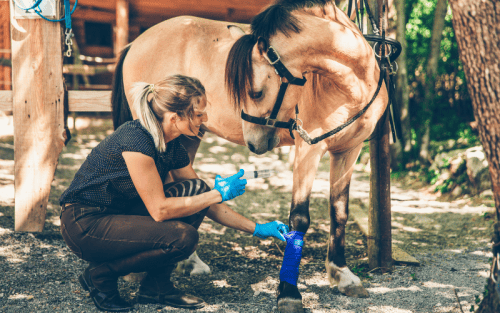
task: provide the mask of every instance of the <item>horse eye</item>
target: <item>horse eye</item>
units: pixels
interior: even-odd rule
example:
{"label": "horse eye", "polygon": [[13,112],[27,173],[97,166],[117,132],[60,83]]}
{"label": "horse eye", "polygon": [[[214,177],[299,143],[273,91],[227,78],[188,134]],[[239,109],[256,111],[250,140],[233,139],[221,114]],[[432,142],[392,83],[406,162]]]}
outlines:
{"label": "horse eye", "polygon": [[255,100],[261,98],[263,93],[262,91],[256,92],[250,91],[249,94],[250,98]]}

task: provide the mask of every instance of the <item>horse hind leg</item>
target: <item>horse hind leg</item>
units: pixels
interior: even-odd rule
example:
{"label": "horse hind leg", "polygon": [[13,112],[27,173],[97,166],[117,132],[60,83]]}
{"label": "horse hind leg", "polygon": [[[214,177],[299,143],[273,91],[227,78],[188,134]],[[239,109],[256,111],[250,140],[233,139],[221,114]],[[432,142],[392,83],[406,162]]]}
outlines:
{"label": "horse hind leg", "polygon": [[332,285],[337,285],[340,292],[345,295],[350,297],[363,298],[369,297],[368,293],[357,276],[352,273],[347,266],[345,256],[345,228],[348,217],[349,187],[352,173],[352,167],[359,153],[359,151],[353,155],[347,155],[344,164],[346,171],[342,171],[335,155],[331,155],[331,181],[334,181],[331,187],[330,198],[330,212],[331,222],[327,256],[325,263],[328,278]]}
{"label": "horse hind leg", "polygon": [[201,260],[195,250],[188,259],[185,260],[178,263],[177,266],[176,271],[184,275],[186,275],[189,273],[190,276],[203,275],[207,275],[211,273],[210,267],[205,263]]}

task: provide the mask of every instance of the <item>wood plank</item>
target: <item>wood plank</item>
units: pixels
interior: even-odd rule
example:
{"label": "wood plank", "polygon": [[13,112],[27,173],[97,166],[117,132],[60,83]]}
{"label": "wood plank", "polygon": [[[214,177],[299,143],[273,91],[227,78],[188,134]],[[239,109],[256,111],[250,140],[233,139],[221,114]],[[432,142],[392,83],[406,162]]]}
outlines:
{"label": "wood plank", "polygon": [[40,19],[14,19],[11,9],[11,34],[13,93],[14,146],[15,198],[15,231],[39,232],[43,231],[49,195],[59,157],[64,145],[66,133],[64,126],[64,89],[62,69],[63,62],[62,55],[62,34],[61,23],[53,23]]}
{"label": "wood plank", "polygon": [[[111,91],[107,90],[99,91],[92,91],[70,90],[68,93],[68,103],[70,112],[111,112]],[[0,111],[12,111],[12,91],[8,90],[9,91],[0,91]]]}
{"label": "wood plank", "polygon": [[94,65],[74,64],[68,64],[63,66],[63,73],[66,74],[87,75],[90,76],[96,75],[104,73],[113,73],[115,69],[115,65],[114,64],[102,65]]}
{"label": "wood plank", "polygon": [[0,90],[0,111],[12,111],[13,100],[12,97],[12,91],[10,90]]}
{"label": "wood plank", "polygon": [[[350,214],[353,218],[356,223],[365,237],[368,237],[369,235],[368,212],[358,206],[352,205],[350,204],[349,208]],[[399,248],[396,244],[392,243],[392,257],[395,263],[395,264],[399,264],[420,265],[420,262],[415,258]]]}
{"label": "wood plank", "polygon": [[116,21],[114,49],[114,54],[116,58],[123,49],[129,42],[129,0],[116,0],[116,7],[117,5],[116,14]]}
{"label": "wood plank", "polygon": [[111,112],[111,91],[72,91],[68,91],[69,111],[72,112]]}

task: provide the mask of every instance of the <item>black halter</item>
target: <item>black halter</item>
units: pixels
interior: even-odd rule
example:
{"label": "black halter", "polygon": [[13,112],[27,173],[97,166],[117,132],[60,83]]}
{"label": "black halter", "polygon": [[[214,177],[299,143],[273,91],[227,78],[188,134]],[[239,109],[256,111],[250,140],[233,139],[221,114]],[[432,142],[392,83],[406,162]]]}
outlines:
{"label": "black halter", "polygon": [[287,89],[290,84],[302,86],[306,83],[305,77],[301,78],[294,77],[281,61],[280,56],[274,47],[270,46],[266,52],[269,63],[274,66],[276,72],[282,80],[283,77],[287,79],[287,83],[281,81],[279,92],[274,106],[270,116],[268,117],[257,117],[246,114],[242,109],[241,114],[241,118],[245,121],[260,125],[272,127],[289,129],[292,136],[293,137],[292,131],[296,120],[291,119],[288,122],[278,121],[276,119],[284,98]]}
{"label": "black halter", "polygon": [[[260,125],[271,127],[288,129],[292,138],[295,139],[293,131],[297,131],[302,139],[306,142],[311,145],[315,144],[339,132],[351,124],[367,111],[378,95],[383,81],[386,81],[386,88],[388,88],[389,98],[388,114],[389,113],[394,143],[402,134],[399,118],[394,119],[392,115],[397,113],[397,110],[391,110],[391,104],[395,102],[392,99],[394,92],[394,83],[386,75],[392,76],[396,73],[391,63],[398,57],[401,52],[401,44],[395,40],[385,37],[385,30],[386,25],[382,22],[382,35],[380,36],[375,21],[368,5],[367,0],[362,0],[361,3],[365,2],[367,12],[374,29],[375,35],[364,35],[366,40],[375,42],[382,45],[381,49],[382,53],[379,56],[374,45],[375,56],[380,60],[380,75],[377,87],[373,96],[363,109],[345,123],[326,133],[312,139],[307,132],[296,122],[300,121],[298,117],[298,105],[295,107],[296,119],[291,119],[287,122],[281,121],[277,121],[276,118],[280,109],[287,89],[290,84],[302,86],[306,83],[305,77],[301,78],[294,77],[284,65],[281,61],[278,53],[271,45],[266,52],[269,63],[274,66],[276,72],[281,78],[285,77],[289,83],[281,82],[279,92],[273,109],[269,117],[257,117],[249,115],[241,111],[241,118],[245,121]],[[349,17],[352,5],[352,0],[350,0],[349,7]],[[389,52],[387,55],[385,49],[387,43],[389,47]],[[385,4],[382,9],[385,16]],[[359,29],[363,29],[361,24]]]}

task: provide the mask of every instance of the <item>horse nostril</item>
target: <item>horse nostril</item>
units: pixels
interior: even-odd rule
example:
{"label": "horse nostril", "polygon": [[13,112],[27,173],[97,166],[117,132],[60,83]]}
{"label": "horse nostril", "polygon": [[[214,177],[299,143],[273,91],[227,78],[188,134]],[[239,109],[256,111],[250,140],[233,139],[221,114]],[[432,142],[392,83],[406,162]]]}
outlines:
{"label": "horse nostril", "polygon": [[249,143],[247,143],[247,145],[250,151],[254,153],[255,153],[255,148],[253,144]]}

